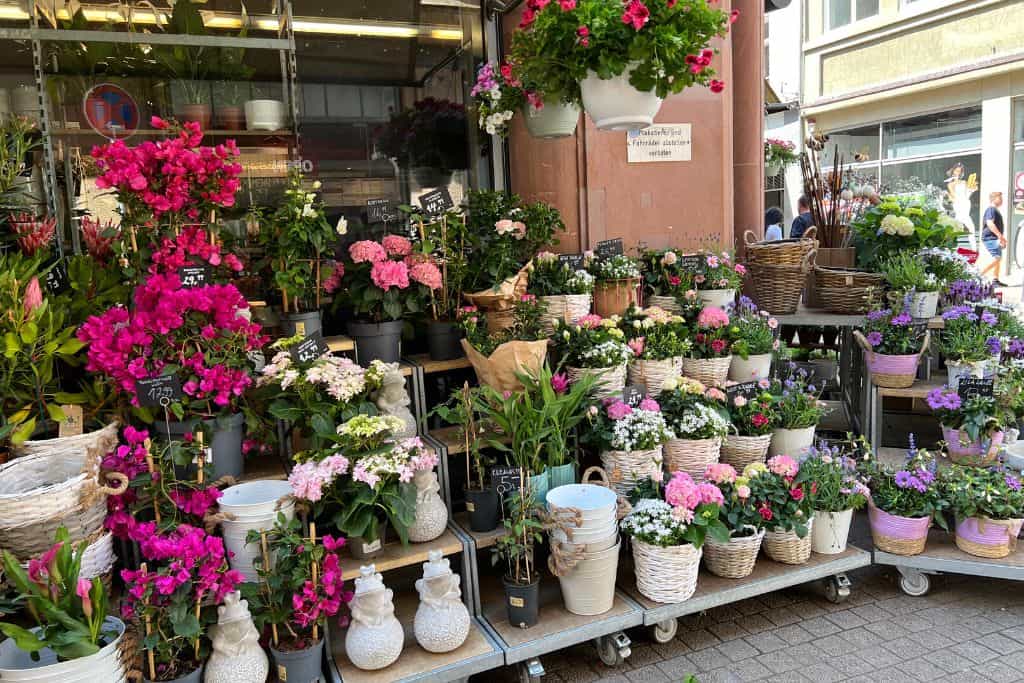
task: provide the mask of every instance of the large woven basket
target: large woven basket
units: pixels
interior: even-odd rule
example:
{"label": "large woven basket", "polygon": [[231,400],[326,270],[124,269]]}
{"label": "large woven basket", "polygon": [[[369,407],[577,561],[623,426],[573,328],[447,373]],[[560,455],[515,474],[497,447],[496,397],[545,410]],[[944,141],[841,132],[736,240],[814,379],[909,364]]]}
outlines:
{"label": "large woven basket", "polygon": [[631,542],[637,588],[641,594],[651,600],[661,603],[679,603],[688,599],[695,593],[702,550],[690,544],[663,548],[647,544],[633,537]]}
{"label": "large woven basket", "polygon": [[752,529],[756,532],[750,536],[731,537],[728,543],[721,543],[710,536],[706,537],[703,549],[705,567],[713,574],[724,578],[737,579],[749,576],[755,567],[756,561],[765,533],[765,529],[755,529],[748,525],[748,529]]}
{"label": "large woven basket", "polygon": [[648,477],[655,478],[660,475],[663,459],[662,446],[655,449],[639,451],[601,451],[600,456],[603,469],[607,472],[615,492],[626,497],[636,486],[638,482]]}
{"label": "large woven basket", "polygon": [[806,253],[802,262],[794,265],[777,265],[760,261],[748,261],[747,266],[752,282],[752,294],[759,308],[773,315],[783,315],[795,313],[799,305],[807,277],[814,265],[816,251],[812,250]]}
{"label": "large woven basket", "polygon": [[1021,519],[996,520],[983,517],[971,517],[973,518],[957,519],[955,529],[955,542],[958,548],[967,553],[976,556],[991,559],[999,559],[1007,556],[1016,549],[1021,523]]}
{"label": "large woven basket", "polygon": [[583,377],[589,375],[595,377],[594,392],[599,397],[604,397],[621,394],[626,382],[626,365],[624,364],[615,367],[603,368],[579,368],[568,366],[566,372],[570,382],[574,383]]}
{"label": "large woven basket", "polygon": [[663,445],[664,458],[667,470],[670,474],[679,471],[685,472],[698,481],[702,479],[708,465],[718,462],[721,445],[721,438],[716,438],[692,440],[686,439],[671,439]]}
{"label": "large woven basket", "polygon": [[630,362],[628,366],[628,383],[633,384],[641,384],[645,386],[649,394],[656,396],[662,389],[665,381],[679,377],[682,372],[682,358],[677,357],[661,360],[651,360],[637,359]]}
{"label": "large woven basket", "polygon": [[759,241],[753,231],[747,230],[744,236],[745,242],[746,258],[749,263],[757,262],[764,265],[783,266],[799,266],[804,262],[807,254],[817,248],[816,227],[811,227],[805,231],[804,235],[800,238],[772,241]]}
{"label": "large woven basket", "polygon": [[118,435],[118,424],[114,422],[99,430],[72,436],[40,440],[29,440],[14,448],[15,455],[19,457],[35,455],[52,455],[73,454],[81,456],[96,453],[101,458],[116,446]]}
{"label": "large woven basket", "polygon": [[596,283],[593,294],[594,312],[604,318],[610,317],[614,315],[622,316],[631,305],[639,304],[638,291],[639,280],[631,278],[619,280],[615,280]]}
{"label": "large woven basket", "polygon": [[829,312],[845,314],[859,314],[867,311],[873,294],[879,291],[884,283],[884,275],[849,268],[827,267],[816,265],[814,269],[815,288],[818,294],[817,299],[823,309]]}
{"label": "large woven basket", "polygon": [[727,380],[732,358],[732,355],[721,358],[712,358],[706,359],[682,358],[682,375],[697,380],[709,387],[716,386],[724,386]]}
{"label": "large woven basket", "polygon": [[916,555],[924,551],[927,541],[929,528],[932,522],[932,517],[911,518],[893,515],[877,508],[869,497],[868,504],[868,513],[870,528],[874,545],[878,549],[892,554],[905,556]]}
{"label": "large woven basket", "polygon": [[757,462],[765,462],[772,435],[770,433],[762,436],[750,436],[728,435],[722,445],[719,458],[720,462],[731,465],[738,472],[742,472],[747,465]]}
{"label": "large woven basket", "polygon": [[648,297],[646,304],[649,307],[657,307],[671,313],[678,314],[682,314],[682,309],[674,296],[652,295]]}
{"label": "large woven basket", "polygon": [[802,539],[793,531],[766,531],[762,546],[767,557],[774,561],[786,564],[798,565],[807,562],[811,556],[813,517],[808,520],[806,535]]}
{"label": "large woven basket", "polygon": [[[101,530],[92,535],[88,540],[88,545],[82,555],[79,573],[79,577],[89,579],[106,575],[111,570],[117,559],[114,548],[112,533]],[[25,560],[21,565],[27,569],[28,564]]]}
{"label": "large woven basket", "polygon": [[876,353],[860,331],[855,331],[854,336],[858,343],[864,349],[866,364],[870,372],[872,382],[879,387],[890,388],[907,388],[912,386],[916,380],[917,368],[921,358],[927,351],[930,341],[930,331],[926,331],[922,348],[917,354],[913,354],[894,356]]}
{"label": "large woven basket", "polygon": [[49,519],[11,528],[0,527],[0,547],[9,551],[20,560],[27,560],[45,552],[53,545],[58,529],[63,526],[68,530],[70,542],[77,543],[91,537],[101,529],[107,513],[105,497],[98,497],[91,504],[84,507],[75,506]]}
{"label": "large woven basket", "polygon": [[591,306],[591,294],[576,294],[571,295],[543,296],[538,298],[546,304],[546,311],[541,317],[541,325],[546,334],[551,335],[554,331],[556,321],[561,321],[568,324],[574,324],[582,317],[589,314]]}

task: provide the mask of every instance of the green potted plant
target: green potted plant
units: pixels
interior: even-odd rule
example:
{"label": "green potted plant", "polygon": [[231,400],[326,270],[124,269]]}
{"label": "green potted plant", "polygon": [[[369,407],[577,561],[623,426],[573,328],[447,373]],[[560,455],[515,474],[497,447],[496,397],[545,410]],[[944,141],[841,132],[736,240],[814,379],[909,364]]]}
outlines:
{"label": "green potted plant", "polygon": [[774,352],[778,350],[780,343],[775,335],[779,322],[765,311],[759,311],[757,305],[748,297],[741,295],[732,312],[731,325],[731,332],[734,339],[731,344],[732,356],[729,370],[728,379],[737,382],[746,382],[770,377]]}
{"label": "green potted plant", "polygon": [[625,336],[614,319],[603,319],[595,314],[587,314],[574,324],[568,324],[559,320],[552,338],[559,358],[559,365],[566,367],[567,379],[570,383],[575,383],[585,376],[592,377],[599,396],[610,396],[620,394],[625,385],[627,365],[634,353],[625,341]]}
{"label": "green potted plant", "polygon": [[963,229],[956,220],[940,211],[938,207],[923,205],[917,198],[901,198],[886,195],[877,205],[873,205],[849,226],[854,236],[853,244],[856,249],[858,267],[877,272],[881,263],[894,254],[903,250],[917,251],[928,247],[955,248],[956,236]]}
{"label": "green potted plant", "polygon": [[914,319],[929,319],[935,316],[940,292],[944,284],[934,273],[930,272],[925,262],[919,255],[909,251],[900,251],[887,258],[880,266],[890,289],[898,296],[909,296],[910,300],[906,309]]}
{"label": "green potted plant", "polygon": [[523,628],[528,628],[537,624],[540,600],[539,587],[541,575],[535,564],[534,557],[535,546],[542,540],[542,525],[537,518],[536,497],[522,468],[519,489],[510,498],[508,515],[504,521],[505,533],[497,539],[492,556],[493,565],[504,561],[506,569],[503,580],[507,616],[510,624]]}
{"label": "green potted plant", "polygon": [[576,449],[571,442],[577,428],[586,418],[590,403],[589,399],[597,382],[592,376],[584,376],[571,384],[565,374],[555,373],[545,363],[536,377],[523,375],[521,379],[524,385],[524,392],[534,396],[548,434],[545,444],[544,459],[547,466],[549,489],[577,482],[577,459],[574,454]]}
{"label": "green potted plant", "polygon": [[954,392],[958,387],[962,377],[985,377],[994,375],[1001,347],[997,315],[989,310],[977,311],[977,306],[964,304],[947,308],[942,314],[943,328],[939,335],[939,351],[944,358],[948,373],[947,384]]}
{"label": "green potted plant", "polygon": [[574,268],[564,262],[554,253],[543,251],[535,256],[530,267],[527,293],[537,296],[547,307],[542,320],[545,333],[552,334],[558,321],[572,325],[577,324],[580,319],[590,313],[594,279],[584,268]]}
{"label": "green potted plant", "polygon": [[1022,523],[1021,515],[1024,508],[1024,489],[1018,476],[1009,471],[998,468],[967,467],[956,465],[939,474],[943,495],[948,501],[956,519],[955,540],[957,547],[971,555],[992,559],[1006,557],[1015,547]]}
{"label": "green potted plant", "polygon": [[1001,394],[961,396],[958,392],[947,388],[935,388],[927,395],[926,402],[939,421],[950,459],[954,462],[962,464],[988,465],[995,461],[1004,438],[1004,428],[1012,424],[1013,417],[1008,398]]}
{"label": "green potted plant", "polygon": [[770,390],[777,418],[767,456],[788,455],[795,457],[803,457],[812,446],[817,425],[826,412],[826,406],[820,399],[820,388],[809,382],[805,371],[791,366],[785,379],[778,379],[773,382]]}
{"label": "green potted plant", "polygon": [[641,266],[646,306],[656,306],[671,313],[683,314],[685,309],[691,308],[696,297],[696,292],[694,278],[696,273],[689,270],[693,262],[686,260],[687,255],[675,249],[664,249],[660,250],[644,250],[641,255]]}
{"label": "green potted plant", "polygon": [[801,464],[801,470],[805,472],[811,484],[814,511],[813,516],[812,551],[821,554],[838,554],[845,551],[853,512],[866,504],[869,493],[867,487],[857,479],[856,460],[844,451],[841,446],[820,443],[810,449],[807,458]]}

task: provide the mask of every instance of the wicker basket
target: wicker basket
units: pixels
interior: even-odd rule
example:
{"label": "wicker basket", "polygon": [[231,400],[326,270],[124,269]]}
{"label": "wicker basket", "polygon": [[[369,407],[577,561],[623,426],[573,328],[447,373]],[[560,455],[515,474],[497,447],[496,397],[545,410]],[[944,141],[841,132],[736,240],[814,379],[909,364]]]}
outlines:
{"label": "wicker basket", "polygon": [[747,525],[747,528],[754,530],[754,534],[741,537],[731,537],[728,543],[720,543],[710,536],[706,538],[703,546],[705,567],[714,575],[725,578],[736,579],[747,577],[752,573],[765,533],[765,529],[760,529]]}
{"label": "wicker basket", "polygon": [[648,544],[633,537],[631,542],[637,588],[641,594],[651,600],[661,603],[679,603],[688,599],[695,593],[702,550],[690,544],[662,548]]}
{"label": "wicker basket", "polygon": [[932,520],[931,516],[914,518],[893,515],[881,510],[874,505],[873,500],[868,499],[868,514],[871,533],[874,546],[878,549],[895,555],[908,556],[920,554],[925,548]]}
{"label": "wicker basket", "polygon": [[84,456],[95,453],[101,458],[116,447],[118,437],[118,424],[114,422],[99,430],[72,436],[41,440],[30,440],[13,449],[17,457],[37,455],[62,455],[66,454]]}
{"label": "wicker basket", "polygon": [[661,360],[649,360],[639,359],[631,361],[628,366],[628,383],[633,384],[641,384],[645,386],[649,394],[656,396],[661,390],[666,380],[678,378],[682,372],[682,358],[677,357]]}
{"label": "wicker basket", "polygon": [[579,368],[568,366],[566,370],[569,381],[573,383],[588,375],[595,377],[594,391],[596,396],[604,397],[621,394],[626,382],[626,365],[624,364],[616,367],[600,368]]}
{"label": "wicker basket", "polygon": [[818,300],[825,311],[844,314],[861,314],[868,310],[873,292],[879,291],[884,282],[884,275],[854,269],[820,266],[816,265],[814,269],[815,288]]}
{"label": "wicker basket", "polygon": [[766,531],[762,546],[767,557],[774,561],[786,564],[797,565],[807,562],[811,554],[813,518],[808,519],[807,532],[803,538],[798,537],[794,531]]}
{"label": "wicker basket", "polygon": [[608,474],[614,489],[619,495],[628,496],[638,482],[648,477],[655,477],[660,474],[664,455],[660,445],[657,449],[637,451],[601,451],[600,456],[603,468]]}
{"label": "wicker basket", "polygon": [[749,261],[747,265],[752,282],[753,297],[760,309],[768,312],[773,315],[783,315],[795,313],[799,305],[807,277],[813,267],[816,253],[813,249],[806,253],[803,261],[795,265],[778,265],[757,261]]}
{"label": "wicker basket", "polygon": [[876,353],[860,331],[854,331],[854,337],[863,349],[865,354],[866,364],[871,374],[872,382],[879,387],[890,388],[907,388],[912,386],[916,380],[917,370],[920,359],[927,351],[930,341],[930,331],[926,331],[922,348],[917,354],[894,356],[885,355]]}
{"label": "wicker basket", "polygon": [[604,318],[610,317],[614,315],[623,315],[630,306],[639,303],[638,290],[639,280],[634,278],[621,279],[596,283],[593,294],[594,312]]}
{"label": "wicker basket", "polygon": [[652,295],[648,297],[646,304],[649,307],[657,307],[671,313],[678,314],[682,314],[682,308],[679,304],[674,296]]}
{"label": "wicker basket", "polygon": [[731,355],[721,358],[700,359],[688,358],[682,358],[682,375],[697,380],[709,387],[725,385],[732,359]]}
{"label": "wicker basket", "polygon": [[18,527],[10,528],[0,527],[0,547],[9,551],[20,560],[27,560],[45,552],[53,545],[57,531],[62,526],[68,530],[70,542],[77,543],[96,534],[102,527],[107,511],[105,497],[96,499],[92,504],[83,508],[75,507],[49,519]]}
{"label": "wicker basket", "polygon": [[551,335],[554,331],[556,321],[561,321],[567,324],[574,324],[582,317],[589,314],[591,306],[591,294],[577,294],[573,295],[543,296],[538,298],[546,304],[546,310],[541,319],[541,325],[546,334]]}
{"label": "wicker basket", "polygon": [[1021,520],[1017,519],[996,520],[984,517],[957,519],[955,530],[955,542],[957,547],[968,554],[989,559],[998,559],[1006,557],[1016,549]]}
{"label": "wicker basket", "polygon": [[731,465],[738,472],[742,472],[747,465],[757,462],[765,462],[767,452],[771,442],[772,435],[770,433],[762,436],[750,436],[728,435],[722,445],[719,458],[720,462]]}
{"label": "wicker basket", "polygon": [[764,265],[783,266],[800,266],[805,261],[806,255],[817,247],[816,228],[812,227],[805,231],[804,235],[800,238],[773,241],[769,242],[758,240],[756,235],[752,231],[747,230],[744,237],[745,241],[746,259],[750,263],[756,262]]}
{"label": "wicker basket", "polygon": [[664,458],[667,470],[670,474],[679,471],[685,472],[698,481],[702,479],[708,465],[718,462],[721,445],[721,438],[697,439],[696,440],[682,439],[671,439],[663,445]]}

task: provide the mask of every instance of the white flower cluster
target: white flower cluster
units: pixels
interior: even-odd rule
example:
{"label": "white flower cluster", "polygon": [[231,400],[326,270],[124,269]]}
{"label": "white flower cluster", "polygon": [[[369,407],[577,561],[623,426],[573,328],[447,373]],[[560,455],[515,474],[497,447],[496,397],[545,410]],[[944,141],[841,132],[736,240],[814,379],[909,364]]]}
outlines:
{"label": "white flower cluster", "polygon": [[569,276],[566,281],[566,292],[569,294],[586,294],[593,291],[594,283],[595,278],[591,274],[584,270],[577,270]]}
{"label": "white flower cluster", "polygon": [[638,409],[633,409],[632,413],[612,422],[612,436],[610,440],[610,445],[613,450],[623,451],[646,450],[652,449],[672,438],[672,433],[668,428],[661,412]]}
{"label": "white flower cluster", "polygon": [[636,262],[623,255],[617,255],[608,259],[597,261],[593,268],[597,277],[603,280],[612,280],[636,278],[640,278],[640,272],[639,267]]}
{"label": "white flower cluster", "polygon": [[710,438],[727,434],[729,430],[729,422],[724,419],[719,412],[703,403],[696,403],[691,411],[677,417],[670,417],[668,423],[678,439],[695,439]]}
{"label": "white flower cluster", "polygon": [[[481,116],[480,125],[488,134],[493,135],[497,134],[514,117],[514,111],[510,110],[504,111],[497,111],[487,116]],[[492,90],[492,97],[496,104],[500,97],[500,92],[495,100]]]}
{"label": "white flower cluster", "polygon": [[606,368],[624,365],[632,359],[633,353],[625,343],[608,340],[597,344],[593,347],[584,351],[580,355],[580,359],[586,368]]}
{"label": "white flower cluster", "polygon": [[286,351],[280,351],[273,357],[272,362],[264,366],[257,384],[262,385],[278,382],[283,390],[287,390],[298,382],[322,388],[333,398],[342,402],[348,402],[366,391],[368,377],[371,371],[365,370],[348,358],[326,354],[317,359],[303,372],[300,368],[294,367],[291,354]]}
{"label": "white flower cluster", "polygon": [[679,535],[685,531],[687,525],[673,516],[673,507],[665,501],[658,499],[643,499],[638,501],[632,512],[623,519],[620,525],[623,532],[646,543],[662,547],[678,545],[680,540]]}
{"label": "white flower cluster", "polygon": [[908,218],[904,216],[886,215],[881,222],[880,231],[885,234],[906,237],[913,235],[915,231],[914,223]]}

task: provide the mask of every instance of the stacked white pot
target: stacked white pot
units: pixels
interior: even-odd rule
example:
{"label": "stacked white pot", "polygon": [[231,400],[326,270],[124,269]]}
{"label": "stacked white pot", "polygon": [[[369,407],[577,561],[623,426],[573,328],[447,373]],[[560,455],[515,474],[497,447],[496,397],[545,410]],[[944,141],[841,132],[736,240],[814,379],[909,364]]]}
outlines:
{"label": "stacked white pot", "polygon": [[559,546],[562,552],[572,554],[582,552],[574,567],[559,579],[566,609],[577,615],[597,615],[609,611],[613,605],[620,543],[616,513],[617,497],[614,491],[605,487],[591,484],[571,484],[552,489],[546,496],[549,511],[553,514],[560,513],[558,518],[565,520],[573,518],[572,511],[579,511],[579,525],[569,521],[568,532],[558,529],[551,530],[550,539],[552,547]]}
{"label": "stacked white pot", "polygon": [[245,543],[249,530],[268,530],[273,527],[279,513],[283,513],[288,520],[293,519],[295,504],[290,486],[287,481],[262,480],[249,482],[227,488],[218,502],[220,512],[227,517],[221,524],[226,550],[235,555],[228,560],[231,568],[241,572],[247,581],[258,581],[259,577],[253,563],[261,554],[260,543]]}

